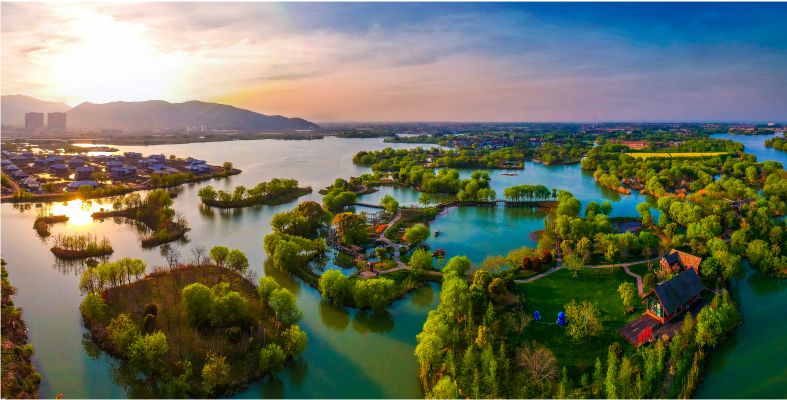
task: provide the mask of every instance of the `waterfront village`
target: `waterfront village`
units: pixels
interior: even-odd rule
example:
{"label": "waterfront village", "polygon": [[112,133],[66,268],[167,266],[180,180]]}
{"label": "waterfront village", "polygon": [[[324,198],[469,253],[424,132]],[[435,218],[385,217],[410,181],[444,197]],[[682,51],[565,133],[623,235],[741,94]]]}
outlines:
{"label": "waterfront village", "polygon": [[111,154],[88,155],[84,153],[68,153],[38,150],[38,152],[28,151],[11,152],[2,150],[3,195],[7,198],[22,192],[32,194],[33,198],[66,192],[74,192],[83,187],[95,189],[107,186],[122,185],[128,191],[146,189],[159,186],[158,179],[164,176],[178,175],[182,179],[192,179],[225,173],[225,167],[209,165],[202,159],[169,157],[162,154],[143,155],[137,152],[126,152],[117,155]]}

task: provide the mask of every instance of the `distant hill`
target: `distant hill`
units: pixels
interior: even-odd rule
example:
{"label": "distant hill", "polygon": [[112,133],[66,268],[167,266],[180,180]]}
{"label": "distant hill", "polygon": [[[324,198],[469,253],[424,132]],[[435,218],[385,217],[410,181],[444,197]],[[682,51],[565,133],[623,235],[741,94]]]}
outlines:
{"label": "distant hill", "polygon": [[41,112],[45,113],[54,112],[67,112],[72,108],[64,103],[53,102],[41,100],[29,96],[21,95],[5,95],[0,98],[1,113],[0,118],[3,125],[7,125],[24,126],[24,114],[28,112]]}
{"label": "distant hill", "polygon": [[129,131],[184,129],[188,126],[205,126],[210,130],[278,131],[286,131],[314,129],[320,126],[300,118],[289,118],[281,116],[270,116],[227,105],[197,101],[192,101],[181,103],[171,103],[159,100],[138,102],[115,102],[100,104],[85,102],[68,111],[68,124],[70,128],[99,129],[123,129]]}

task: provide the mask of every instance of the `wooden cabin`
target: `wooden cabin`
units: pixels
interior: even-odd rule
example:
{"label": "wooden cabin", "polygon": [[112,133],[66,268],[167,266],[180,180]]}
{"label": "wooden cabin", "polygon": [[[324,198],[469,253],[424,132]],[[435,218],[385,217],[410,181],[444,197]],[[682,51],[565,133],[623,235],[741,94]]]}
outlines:
{"label": "wooden cabin", "polygon": [[704,287],[694,268],[688,268],[668,281],[659,284],[645,296],[644,301],[646,305],[646,314],[663,324],[680,315],[691,307],[699,298]]}
{"label": "wooden cabin", "polygon": [[702,258],[674,249],[673,249],[660,260],[660,268],[666,273],[671,274],[680,272],[687,269],[694,269],[697,274],[699,274],[699,268]]}

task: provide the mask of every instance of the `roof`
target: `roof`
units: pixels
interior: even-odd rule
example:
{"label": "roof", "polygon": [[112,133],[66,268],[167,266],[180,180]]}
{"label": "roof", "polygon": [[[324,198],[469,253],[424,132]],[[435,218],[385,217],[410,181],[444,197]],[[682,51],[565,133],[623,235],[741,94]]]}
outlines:
{"label": "roof", "polygon": [[94,187],[98,186],[98,183],[94,181],[90,180],[80,180],[69,183],[67,187],[77,188],[83,186],[89,186]]}
{"label": "roof", "polygon": [[81,167],[77,167],[76,170],[78,172],[94,172],[95,170],[96,169],[90,166],[79,166]]}
{"label": "roof", "polygon": [[653,289],[663,305],[666,312],[673,313],[679,308],[705,289],[695,270],[690,268],[682,272],[673,278],[665,282],[659,284]]}
{"label": "roof", "polygon": [[697,256],[674,249],[672,249],[669,254],[663,258],[671,265],[680,260],[681,265],[685,268],[698,268],[703,258]]}

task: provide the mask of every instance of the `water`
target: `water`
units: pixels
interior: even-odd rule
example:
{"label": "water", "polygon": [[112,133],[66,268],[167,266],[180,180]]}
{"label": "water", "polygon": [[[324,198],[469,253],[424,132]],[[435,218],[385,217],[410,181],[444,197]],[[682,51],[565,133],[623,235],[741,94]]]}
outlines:
{"label": "water", "polygon": [[[739,308],[743,317],[743,323],[732,336],[711,353],[705,377],[696,394],[697,398],[787,398],[787,373],[783,361],[787,352],[783,336],[787,329],[787,319],[783,318],[787,305],[787,280],[779,280],[762,274],[747,267],[745,277],[732,282],[732,293],[739,304]],[[787,153],[765,147],[763,143],[769,136],[724,135],[712,135],[717,138],[734,140],[744,144],[747,152],[756,155],[759,161],[774,160],[787,166]]]}
{"label": "water", "polygon": [[729,139],[744,144],[746,152],[755,155],[759,161],[771,160],[780,162],[785,166],[787,166],[787,152],[765,147],[764,145],[764,141],[775,136],[773,135],[742,135],[720,134],[715,134],[710,136],[719,139]]}
{"label": "water", "polygon": [[[395,303],[385,315],[338,308],[321,301],[318,292],[276,270],[264,267],[263,237],[270,232],[270,220],[275,213],[292,208],[293,204],[254,207],[237,210],[209,209],[201,206],[195,193],[206,184],[226,190],[240,184],[251,186],[274,177],[292,177],[314,188],[315,192],[299,199],[321,201],[317,190],[331,184],[336,177],[356,176],[369,170],[352,164],[352,157],[358,150],[374,150],[386,147],[408,148],[414,145],[387,144],[378,139],[327,139],[312,141],[287,141],[269,140],[148,146],[118,146],[121,151],[173,154],[204,159],[216,165],[228,160],[245,172],[227,179],[185,186],[174,200],[174,206],[190,222],[189,242],[173,244],[187,261],[195,245],[210,247],[221,243],[245,251],[256,274],[274,276],[281,284],[293,290],[304,313],[303,327],[310,337],[305,353],[283,372],[256,383],[237,397],[372,397],[414,398],[423,396],[417,380],[417,364],[413,354],[416,334],[420,331],[427,313],[439,300],[439,285],[431,284]],[[122,398],[134,393],[122,383],[116,361],[87,347],[79,314],[78,267],[58,265],[48,249],[52,244],[38,238],[32,227],[37,208],[21,212],[9,204],[2,204],[2,256],[8,263],[11,281],[20,289],[16,301],[23,309],[37,353],[33,360],[43,377],[41,397],[53,397],[62,392],[69,398]],[[444,247],[450,255],[466,254],[477,263],[488,255],[503,254],[519,246],[534,245],[529,233],[543,227],[543,214],[534,210],[467,207],[449,210],[432,224],[442,235],[428,239],[433,247]],[[591,176],[577,166],[547,166],[529,163],[515,176],[500,175],[505,171],[494,171],[492,184],[501,198],[504,187],[533,182],[571,191],[582,201],[613,201],[613,216],[636,215],[635,205],[648,199],[637,194],[626,196],[597,187]],[[53,235],[64,232],[88,232],[109,238],[115,250],[112,258],[135,257],[144,259],[149,266],[164,263],[157,249],[141,249],[137,228],[129,224],[116,224],[112,221],[94,222],[88,217],[91,211],[71,203],[53,205],[72,217],[68,224],[53,225]],[[386,188],[360,199],[373,204],[389,192],[403,204],[416,203],[419,194],[408,188]],[[752,316],[742,328],[763,334],[766,330],[776,336],[785,327],[770,332],[768,323],[749,326]],[[722,358],[736,357],[747,342],[736,341]],[[743,294],[742,307],[753,307]],[[779,378],[777,366],[767,376]],[[707,380],[716,379],[712,368]],[[762,370],[755,380],[765,379]],[[468,178],[470,169],[461,173]],[[718,370],[727,371],[726,363]]]}

